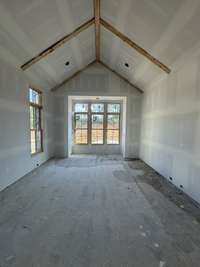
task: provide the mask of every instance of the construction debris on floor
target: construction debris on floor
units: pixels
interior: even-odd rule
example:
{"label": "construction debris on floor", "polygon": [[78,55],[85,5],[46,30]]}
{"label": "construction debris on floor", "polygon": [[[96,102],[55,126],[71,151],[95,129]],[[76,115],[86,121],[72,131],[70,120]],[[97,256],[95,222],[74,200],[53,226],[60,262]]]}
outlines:
{"label": "construction debris on floor", "polygon": [[69,159],[55,160],[50,161],[9,187],[0,194],[0,266],[29,267],[138,267],[198,267],[200,260],[200,210],[197,204],[140,160],[130,161],[123,161],[119,156],[105,156],[81,157],[77,156]]}

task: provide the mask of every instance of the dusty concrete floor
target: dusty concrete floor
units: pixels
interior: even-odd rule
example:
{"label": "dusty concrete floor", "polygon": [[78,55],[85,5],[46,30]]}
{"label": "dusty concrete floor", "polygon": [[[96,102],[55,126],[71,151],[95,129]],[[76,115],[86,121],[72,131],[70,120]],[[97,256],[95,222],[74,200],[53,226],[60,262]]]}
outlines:
{"label": "dusty concrete floor", "polygon": [[117,157],[98,157],[80,158],[79,157],[63,160],[51,161],[36,170],[5,190],[0,193],[0,266],[31,267],[136,267],[195,267],[200,266],[200,210],[192,201],[141,161],[133,161],[125,162]]}

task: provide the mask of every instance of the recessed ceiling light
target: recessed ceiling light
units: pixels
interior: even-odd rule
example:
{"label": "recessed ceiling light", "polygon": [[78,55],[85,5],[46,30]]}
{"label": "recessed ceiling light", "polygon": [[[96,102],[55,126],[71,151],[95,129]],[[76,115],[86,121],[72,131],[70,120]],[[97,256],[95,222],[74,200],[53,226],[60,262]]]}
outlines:
{"label": "recessed ceiling light", "polygon": [[123,64],[125,65],[125,67],[129,68],[129,64],[127,63]]}
{"label": "recessed ceiling light", "polygon": [[64,64],[67,66],[71,63],[68,61]]}

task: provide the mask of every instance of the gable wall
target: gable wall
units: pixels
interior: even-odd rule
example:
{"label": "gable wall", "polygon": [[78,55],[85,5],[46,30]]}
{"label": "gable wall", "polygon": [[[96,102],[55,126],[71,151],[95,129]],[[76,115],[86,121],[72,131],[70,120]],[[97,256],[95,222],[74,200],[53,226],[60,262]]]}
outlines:
{"label": "gable wall", "polygon": [[55,155],[59,157],[66,157],[68,154],[68,146],[67,139],[68,125],[68,118],[67,114],[68,110],[68,96],[72,95],[83,96],[127,96],[127,133],[126,140],[125,153],[126,157],[134,158],[138,158],[139,154],[140,123],[141,102],[142,96],[139,92],[127,83],[101,65],[96,63],[77,76],[60,88],[54,93],[56,113],[55,118]]}

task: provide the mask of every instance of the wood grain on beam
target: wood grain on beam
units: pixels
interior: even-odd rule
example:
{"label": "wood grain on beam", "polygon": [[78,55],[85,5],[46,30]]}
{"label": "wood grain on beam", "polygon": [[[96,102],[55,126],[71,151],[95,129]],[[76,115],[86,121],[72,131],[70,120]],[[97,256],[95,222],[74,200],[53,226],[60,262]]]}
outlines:
{"label": "wood grain on beam", "polygon": [[21,66],[21,69],[24,70],[28,69],[31,66],[45,57],[53,52],[58,48],[65,44],[66,42],[75,37],[80,33],[85,30],[93,24],[94,24],[95,20],[94,17],[83,24],[67,35],[62,38],[58,41],[46,49],[30,60]]}
{"label": "wood grain on beam", "polygon": [[97,61],[95,60],[85,66],[81,69],[77,71],[69,77],[63,81],[55,87],[50,90],[53,92],[57,90],[66,83],[68,82],[79,74],[86,69],[92,65]]}
{"label": "wood grain on beam", "polygon": [[117,75],[118,77],[126,82],[137,90],[141,93],[144,93],[143,90],[142,90],[137,86],[132,83],[126,78],[110,67],[106,64],[104,62],[100,61],[100,65],[101,64],[113,73]]}
{"label": "wood grain on beam", "polygon": [[99,61],[100,59],[100,0],[94,0],[94,7],[95,23],[95,38],[96,54],[96,60]]}
{"label": "wood grain on beam", "polygon": [[114,27],[104,20],[102,19],[100,19],[101,26],[102,24],[106,29],[110,31],[117,36],[123,41],[133,48],[142,55],[152,62],[164,71],[169,74],[171,71],[169,68],[157,59],[155,58],[148,52],[140,46],[126,36]]}

